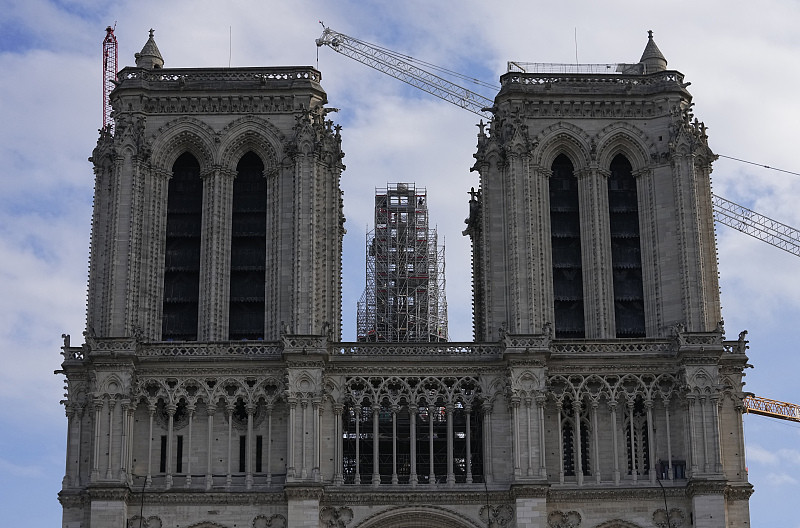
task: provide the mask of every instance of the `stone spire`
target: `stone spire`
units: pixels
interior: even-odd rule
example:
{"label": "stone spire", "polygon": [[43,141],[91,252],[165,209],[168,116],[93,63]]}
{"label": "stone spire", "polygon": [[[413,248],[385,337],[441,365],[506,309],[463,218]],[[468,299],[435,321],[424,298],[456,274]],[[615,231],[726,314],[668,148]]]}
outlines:
{"label": "stone spire", "polygon": [[653,32],[651,29],[648,33],[648,42],[639,63],[643,65],[643,69],[644,73],[651,73],[665,70],[667,66],[667,61],[656,44],[653,39]]}
{"label": "stone spire", "polygon": [[164,61],[156,44],[153,37],[154,34],[154,30],[150,28],[148,40],[140,52],[135,54],[136,66],[140,68],[155,69],[163,69]]}

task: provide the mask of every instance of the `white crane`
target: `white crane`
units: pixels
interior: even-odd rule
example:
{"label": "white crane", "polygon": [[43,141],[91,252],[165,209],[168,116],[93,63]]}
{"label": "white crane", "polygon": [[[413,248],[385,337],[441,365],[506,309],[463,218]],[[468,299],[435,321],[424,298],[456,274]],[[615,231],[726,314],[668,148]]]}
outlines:
{"label": "white crane", "polygon": [[[418,61],[406,55],[361,40],[323,26],[323,34],[315,41],[318,47],[327,46],[341,54],[482,117],[490,121],[493,117],[491,109],[494,104],[493,100],[448,80],[417,65],[422,64],[431,69],[487,88],[496,89],[495,86],[459,73],[431,64]],[[772,219],[717,195],[712,195],[713,212],[715,221],[732,228],[795,255],[800,257],[800,231],[792,227]]]}

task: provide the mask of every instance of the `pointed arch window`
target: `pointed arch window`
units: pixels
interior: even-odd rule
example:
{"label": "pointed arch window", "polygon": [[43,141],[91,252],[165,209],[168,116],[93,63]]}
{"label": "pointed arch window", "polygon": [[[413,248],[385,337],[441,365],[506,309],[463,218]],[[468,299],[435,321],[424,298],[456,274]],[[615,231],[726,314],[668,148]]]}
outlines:
{"label": "pointed arch window", "polygon": [[248,152],[242,157],[237,166],[237,175],[234,181],[231,230],[231,257],[229,323],[229,339],[234,340],[248,339],[256,340],[264,338],[265,302],[267,184],[264,174],[264,164],[254,152]]}
{"label": "pointed arch window", "polygon": [[168,189],[164,273],[164,293],[162,309],[162,340],[197,340],[201,235],[203,190],[199,164],[194,156],[189,153],[183,153],[174,163]]}
{"label": "pointed arch window", "polygon": [[608,196],[613,278],[616,336],[620,338],[645,337],[645,325],[640,237],[638,211],[637,183],[632,173],[632,166],[625,156],[618,154],[612,161],[610,167],[611,174],[608,183]]}
{"label": "pointed arch window", "polygon": [[552,163],[552,175],[549,181],[550,211],[555,332],[557,338],[585,338],[585,324],[582,273],[582,265],[578,185],[572,162],[562,153]]}

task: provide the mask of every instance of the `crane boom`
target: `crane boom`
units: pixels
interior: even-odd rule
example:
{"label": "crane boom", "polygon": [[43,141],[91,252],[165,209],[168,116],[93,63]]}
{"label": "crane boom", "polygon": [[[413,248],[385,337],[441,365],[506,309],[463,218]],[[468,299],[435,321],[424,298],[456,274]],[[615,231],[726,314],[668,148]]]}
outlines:
{"label": "crane boom", "polygon": [[[322,35],[315,41],[318,47],[327,46],[335,51],[451,103],[490,120],[494,117],[488,109],[493,106],[493,101],[417,66],[412,63],[413,59],[407,56],[335,31],[330,28],[324,28]],[[719,196],[712,194],[713,214],[716,221],[785,251],[800,257],[800,231]],[[524,70],[525,66],[518,63],[512,63],[514,68]],[[601,65],[608,70],[611,65]]]}
{"label": "crane boom", "polygon": [[324,28],[322,35],[315,41],[318,47],[327,46],[339,53],[442,99],[476,114],[488,120],[492,120],[492,114],[487,110],[493,105],[493,101],[481,95],[416,66],[397,53],[335,31],[330,28]]}
{"label": "crane boom", "polygon": [[800,406],[795,404],[759,397],[751,394],[743,400],[744,408],[744,413],[749,413],[791,421],[800,422]]}
{"label": "crane boom", "polygon": [[712,200],[714,215],[716,221],[797,256],[800,256],[800,231],[792,227],[772,219],[717,195],[712,195]]}

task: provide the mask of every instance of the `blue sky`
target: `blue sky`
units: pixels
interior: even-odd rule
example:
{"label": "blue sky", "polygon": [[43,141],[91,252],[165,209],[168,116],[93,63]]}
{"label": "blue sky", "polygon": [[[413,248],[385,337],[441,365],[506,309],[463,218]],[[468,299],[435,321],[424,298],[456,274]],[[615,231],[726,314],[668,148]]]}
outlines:
{"label": "blue sky", "polygon": [[[639,1],[580,2],[380,1],[187,1],[4,0],[0,14],[0,142],[0,336],[4,361],[0,382],[0,508],[5,526],[58,526],[61,512],[56,497],[64,470],[65,418],[60,404],[64,381],[52,372],[60,367],[60,334],[69,332],[78,343],[84,326],[87,262],[93,179],[89,157],[101,125],[101,45],[106,25],[117,23],[121,67],[131,65],[152,27],[167,67],[227,66],[281,65],[318,65],[332,106],[342,109],[334,118],[342,125],[347,169],[342,179],[346,211],[344,337],[354,336],[355,305],[364,283],[364,240],[374,188],[396,181],[414,181],[428,190],[431,215],[447,245],[447,281],[452,339],[470,340],[469,241],[460,235],[467,212],[466,191],[478,181],[469,171],[476,141],[476,116],[423,94],[313,43],[322,31],[318,19],[342,32],[496,83],[508,60],[531,62],[574,62],[576,52],[583,63],[637,62],[651,28],[671,67],[684,73],[695,98],[695,114],[709,126],[710,145],[715,152],[799,172],[795,124],[800,118],[797,23],[800,19],[800,3],[781,1],[677,1],[651,8]],[[800,403],[795,373],[800,365],[793,338],[800,309],[799,259],[724,227],[717,227],[723,307],[729,338],[748,328],[751,347],[746,389],[763,396]],[[746,415],[747,450],[750,479],[757,489],[751,500],[752,526],[800,527],[791,505],[800,490],[800,425]],[[720,159],[713,172],[714,192],[791,225],[800,226],[800,177]]]}

